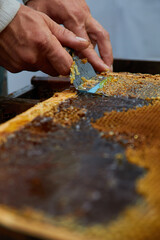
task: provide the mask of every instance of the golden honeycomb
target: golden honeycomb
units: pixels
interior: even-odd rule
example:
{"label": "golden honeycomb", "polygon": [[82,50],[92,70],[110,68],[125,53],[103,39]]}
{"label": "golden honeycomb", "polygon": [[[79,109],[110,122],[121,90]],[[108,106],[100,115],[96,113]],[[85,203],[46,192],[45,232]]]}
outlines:
{"label": "golden honeycomb", "polygon": [[128,208],[116,221],[111,223],[106,229],[99,227],[90,232],[99,239],[116,240],[124,239],[137,240],[156,240],[160,239],[160,185],[159,187],[160,179],[160,108],[160,101],[155,101],[154,103],[144,107],[121,112],[112,111],[111,113],[105,113],[103,117],[97,120],[92,126],[103,133],[106,138],[111,138],[123,142],[123,139],[127,140],[126,150],[126,154],[128,161],[145,168],[148,171],[144,177],[137,181],[137,191],[144,196],[143,200],[136,205]]}
{"label": "golden honeycomb", "polygon": [[137,98],[146,99],[159,99],[160,97],[160,75],[139,74],[123,73],[111,73],[107,72],[103,74],[101,74],[105,76],[107,80],[106,81],[103,85],[103,87],[98,89],[97,93],[99,94],[103,94],[109,96],[120,96]]}
{"label": "golden honeycomb", "polygon": [[160,75],[139,74],[123,73],[118,73],[104,72],[89,80],[88,80],[83,77],[81,78],[83,82],[79,87],[78,89],[87,91],[97,86],[96,90],[95,88],[96,94],[108,96],[119,96],[126,97],[139,98],[148,100],[153,99],[160,99]]}
{"label": "golden honeycomb", "polygon": [[53,109],[52,111],[46,112],[44,116],[48,117],[52,117],[54,123],[57,123],[63,126],[68,127],[77,122],[82,118],[84,117],[86,113],[86,109],[82,109],[71,106],[69,108],[63,109],[60,111],[57,110],[59,109]]}
{"label": "golden honeycomb", "polygon": [[[100,89],[98,93],[110,96],[117,95],[147,99],[155,99],[155,101],[148,105],[143,107],[120,112],[115,111],[103,113],[105,115],[92,124],[92,127],[103,133],[103,137],[125,144],[127,160],[130,162],[146,169],[146,174],[141,178],[137,180],[136,187],[137,192],[144,197],[134,205],[128,207],[120,214],[118,218],[105,225],[96,225],[85,228],[79,228],[74,219],[64,219],[60,224],[64,229],[53,227],[55,223],[43,215],[37,217],[36,211],[31,210],[26,222],[26,210],[19,212],[13,212],[4,207],[0,207],[0,221],[4,224],[3,214],[8,214],[9,226],[13,225],[18,229],[23,229],[30,232],[39,232],[45,236],[48,232],[49,239],[53,239],[53,235],[57,235],[57,239],[70,240],[74,239],[79,240],[131,240],[160,240],[160,189],[159,185],[160,181],[160,106],[159,95],[160,75],[151,76],[151,75],[123,73],[106,73],[103,75],[109,78],[107,83],[104,87]],[[38,105],[12,120],[2,126],[0,130],[2,137],[7,135],[22,128],[25,124],[30,122],[38,116],[51,117],[55,123],[59,123],[63,126],[67,127],[77,122],[82,118],[85,117],[86,109],[70,106],[70,107],[59,111],[60,104],[70,98],[76,98],[77,94],[69,91],[64,93],[59,93],[49,100]],[[116,159],[121,162],[122,155],[117,153]],[[29,228],[33,224],[30,224],[30,218],[33,219],[34,230]],[[75,229],[80,229],[75,237],[74,233]],[[139,92],[135,90],[140,89]],[[46,225],[44,224],[46,220]]]}

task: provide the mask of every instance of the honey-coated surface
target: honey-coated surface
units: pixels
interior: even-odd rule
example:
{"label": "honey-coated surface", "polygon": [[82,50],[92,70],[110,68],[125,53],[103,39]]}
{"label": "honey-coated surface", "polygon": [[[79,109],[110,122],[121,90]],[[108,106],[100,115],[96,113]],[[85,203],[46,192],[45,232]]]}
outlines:
{"label": "honey-coated surface", "polygon": [[160,75],[141,74],[121,73],[104,73],[104,76],[106,76],[108,80],[107,81],[103,86],[103,87],[98,90],[97,93],[106,95],[107,96],[121,96],[137,98],[146,99],[160,99]]}
{"label": "honey-coated surface", "polygon": [[88,81],[87,79],[83,78],[82,77],[83,82],[79,88],[79,89],[84,90],[88,90],[93,87],[100,83],[98,89],[96,90],[96,94],[98,94],[108,96],[115,96],[130,97],[144,99],[160,99],[160,75],[139,74],[123,73],[117,73],[103,72],[98,78],[98,76]]}
{"label": "honey-coated surface", "polygon": [[[40,224],[45,219],[47,225],[53,225],[53,233],[56,225],[58,233],[62,232],[61,228],[64,228],[71,233],[60,239],[67,239],[73,234],[78,234],[85,239],[89,238],[88,230],[94,228],[98,224],[105,228],[111,221],[116,219],[125,209],[128,206],[132,205],[142,198],[135,192],[135,180],[143,174],[142,169],[126,161],[124,149],[120,144],[114,143],[102,138],[98,131],[92,128],[90,122],[103,116],[103,112],[115,110],[120,111],[138,106],[142,106],[147,103],[138,99],[134,101],[130,99],[109,98],[98,96],[81,94],[78,96],[67,100],[56,106],[53,105],[49,112],[45,110],[43,114],[32,121],[18,131],[11,134],[6,141],[0,147],[0,181],[4,183],[0,188],[0,203],[17,209],[19,211],[9,213],[10,210],[2,208],[1,214],[6,211],[6,215],[13,219],[14,214],[18,215],[21,219],[19,224],[23,224],[24,230],[28,231],[26,226],[26,221],[31,222],[27,219],[31,217],[36,221],[32,226],[32,232],[36,230],[37,219],[34,218],[34,211],[42,212],[45,216],[39,219]],[[25,212],[26,207],[33,209],[28,216]],[[12,221],[12,226],[19,226],[17,222]],[[46,237],[50,234],[46,230]],[[54,239],[54,233],[51,239]],[[1,222],[4,224],[2,217]],[[9,223],[11,226],[11,219]]]}
{"label": "honey-coated surface", "polygon": [[129,110],[125,112],[119,112],[114,111],[110,113],[105,113],[103,117],[93,123],[93,127],[103,132],[106,138],[112,138],[123,143],[123,139],[127,140],[126,150],[126,154],[128,161],[147,169],[147,173],[144,178],[140,179],[137,183],[137,191],[144,196],[144,202],[128,209],[122,218],[113,223],[106,231],[102,230],[97,231],[97,236],[101,237],[105,235],[105,239],[115,239],[117,240],[122,239],[150,240],[152,239],[156,240],[160,239],[160,163],[160,102],[158,101],[151,105],[142,107],[135,110]]}
{"label": "honey-coated surface", "polygon": [[49,99],[41,103],[39,103],[35,106],[23,113],[8,121],[7,122],[0,125],[0,143],[4,141],[5,141],[9,134],[21,129],[22,128],[28,123],[30,122],[37,117],[45,114],[45,112],[48,112],[52,110],[53,108],[56,109],[56,108],[59,104],[67,99],[76,97],[76,93],[72,91],[63,91],[65,92],[58,93],[54,95]]}
{"label": "honey-coated surface", "polygon": [[[71,240],[146,240],[160,240],[160,126],[159,75],[152,76],[139,74],[135,75],[127,73],[105,73],[109,78],[108,84],[100,89],[111,97],[82,94],[78,95],[74,92],[61,93],[40,105],[39,113],[34,115],[34,108],[28,112],[32,118],[27,118],[27,122],[22,121],[28,114],[21,115],[0,127],[0,133],[7,133],[5,142],[0,145],[0,181],[4,183],[0,187],[0,204],[6,205],[0,207],[0,223],[5,226],[27,232],[36,236],[41,235],[48,239]],[[151,100],[153,97],[154,101],[149,103],[143,99]],[[16,127],[21,119],[21,127]],[[3,214],[7,218],[1,217]]]}

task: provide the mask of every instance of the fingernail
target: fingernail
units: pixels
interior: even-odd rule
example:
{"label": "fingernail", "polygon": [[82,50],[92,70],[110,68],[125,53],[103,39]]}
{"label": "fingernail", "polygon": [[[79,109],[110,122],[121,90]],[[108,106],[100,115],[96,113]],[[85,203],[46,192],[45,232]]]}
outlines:
{"label": "fingernail", "polygon": [[104,66],[107,71],[111,69],[108,65],[104,64]]}
{"label": "fingernail", "polygon": [[88,40],[80,37],[76,37],[76,39],[80,41],[87,42]]}

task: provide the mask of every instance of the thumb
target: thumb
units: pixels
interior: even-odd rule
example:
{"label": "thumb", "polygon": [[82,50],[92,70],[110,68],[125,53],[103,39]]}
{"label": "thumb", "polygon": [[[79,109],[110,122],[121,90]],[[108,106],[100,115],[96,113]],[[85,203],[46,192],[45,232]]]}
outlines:
{"label": "thumb", "polygon": [[66,46],[74,49],[78,51],[81,51],[87,48],[90,44],[91,43],[87,40],[89,39],[82,38],[78,36],[77,36],[72,32],[64,27],[58,24],[53,21],[48,17],[47,18],[47,23],[52,33],[59,41],[63,46]]}

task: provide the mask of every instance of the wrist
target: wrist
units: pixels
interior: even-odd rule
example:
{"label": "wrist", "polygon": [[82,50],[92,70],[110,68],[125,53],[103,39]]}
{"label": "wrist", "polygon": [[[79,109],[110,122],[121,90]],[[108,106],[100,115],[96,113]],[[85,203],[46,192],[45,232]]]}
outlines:
{"label": "wrist", "polygon": [[14,0],[0,0],[0,32],[2,32],[8,25],[13,19],[17,13],[21,5],[18,1]]}

